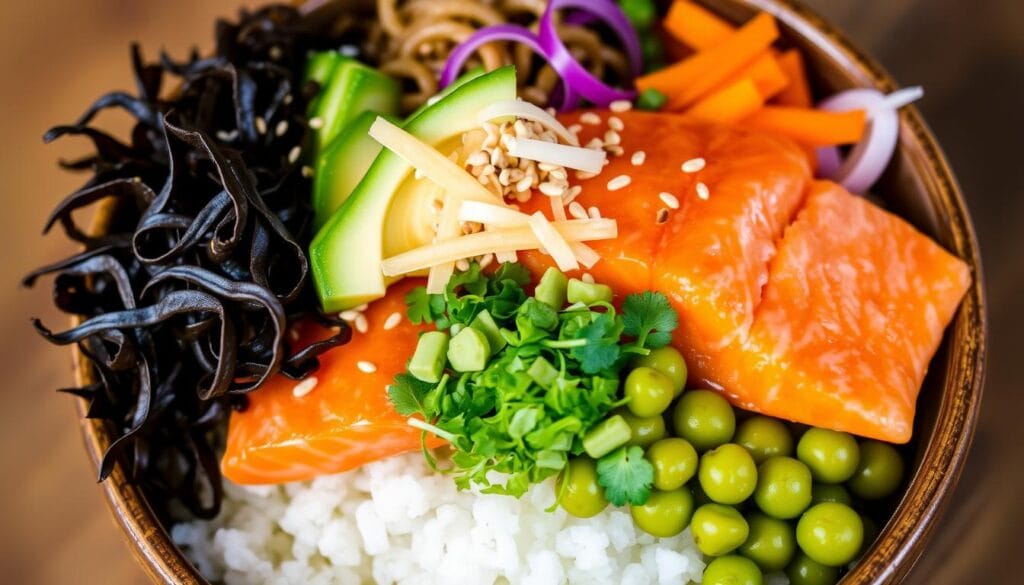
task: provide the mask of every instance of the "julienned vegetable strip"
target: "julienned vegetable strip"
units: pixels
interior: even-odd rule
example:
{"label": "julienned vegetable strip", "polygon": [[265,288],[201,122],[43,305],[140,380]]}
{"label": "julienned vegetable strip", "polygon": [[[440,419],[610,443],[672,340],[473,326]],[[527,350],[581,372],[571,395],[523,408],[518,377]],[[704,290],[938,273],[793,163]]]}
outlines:
{"label": "julienned vegetable strip", "polygon": [[671,6],[663,22],[664,29],[681,42],[696,50],[708,49],[720,43],[734,33],[735,29],[730,23],[703,7],[689,0],[676,0]]}
{"label": "julienned vegetable strip", "polygon": [[[399,276],[427,268],[434,265],[489,253],[541,248],[541,244],[529,226],[504,230],[479,232],[443,242],[425,246],[386,259],[381,263],[384,276]],[[568,241],[590,241],[616,238],[618,234],[615,220],[603,218],[584,220],[571,220],[563,222],[552,222],[552,226]]]}
{"label": "julienned vegetable strip", "polygon": [[744,68],[736,75],[736,79],[751,78],[763,99],[768,100],[782,91],[791,83],[790,79],[779,63],[776,57],[769,52],[765,52]]}
{"label": "julienned vegetable strip", "polygon": [[799,50],[792,49],[782,53],[777,59],[778,64],[784,72],[789,82],[775,97],[774,101],[780,105],[807,108],[811,107],[813,103],[810,87],[806,74],[803,58]]}
{"label": "julienned vegetable strip", "polygon": [[641,91],[656,89],[668,96],[668,109],[679,110],[685,108],[722,83],[769,48],[780,34],[773,17],[766,13],[761,13],[730,36],[728,40],[676,64],[637,79],[637,86]]}
{"label": "julienned vegetable strip", "polygon": [[715,92],[702,99],[687,111],[687,115],[703,122],[726,124],[734,123],[753,114],[764,106],[764,100],[753,79],[742,79]]}
{"label": "julienned vegetable strip", "polygon": [[856,143],[863,137],[866,126],[866,116],[863,110],[843,112],[828,112],[819,110],[781,106],[766,106],[744,120],[744,125],[749,128],[783,135],[803,144],[815,146],[823,146]]}

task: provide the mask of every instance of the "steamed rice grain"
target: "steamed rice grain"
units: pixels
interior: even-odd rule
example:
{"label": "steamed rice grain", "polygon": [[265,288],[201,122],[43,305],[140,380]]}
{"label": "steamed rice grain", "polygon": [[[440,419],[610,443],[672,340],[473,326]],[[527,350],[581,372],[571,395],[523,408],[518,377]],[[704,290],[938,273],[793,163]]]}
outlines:
{"label": "steamed rice grain", "polygon": [[555,497],[552,480],[535,486],[520,499],[456,489],[451,479],[428,468],[419,452],[372,463],[356,471],[280,486],[239,486],[227,483],[223,512],[214,520],[179,523],[172,528],[172,537],[204,575],[227,584],[325,584],[392,583],[406,585],[478,585],[495,582],[528,585],[556,585],[567,582],[642,585],[665,585],[700,581],[704,564],[688,530],[670,539],[657,539],[637,529],[627,510],[610,507],[592,519],[577,519],[558,509],[547,513]]}

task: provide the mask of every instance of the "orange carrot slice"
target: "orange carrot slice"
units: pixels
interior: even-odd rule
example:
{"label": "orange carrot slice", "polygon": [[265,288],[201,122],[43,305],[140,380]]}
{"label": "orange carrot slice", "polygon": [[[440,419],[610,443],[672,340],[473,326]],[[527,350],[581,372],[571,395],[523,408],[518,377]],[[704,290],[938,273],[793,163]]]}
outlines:
{"label": "orange carrot slice", "polygon": [[754,129],[786,136],[805,145],[820,146],[855,143],[861,139],[865,130],[866,118],[864,110],[844,112],[830,112],[812,109],[783,106],[766,106],[743,120],[744,126]]}
{"label": "orange carrot slice", "polygon": [[791,49],[781,54],[777,59],[777,65],[781,68],[788,80],[788,84],[776,95],[774,101],[781,105],[805,108],[812,106],[812,97],[810,87],[801,53],[796,49]]}
{"label": "orange carrot slice", "polygon": [[770,53],[766,52],[742,69],[737,75],[737,79],[750,78],[754,83],[762,97],[767,100],[783,91],[790,84],[790,78],[775,57]]}
{"label": "orange carrot slice", "polygon": [[745,78],[732,83],[700,100],[686,112],[688,116],[703,122],[728,124],[736,122],[753,114],[763,107],[765,100],[753,79]]}
{"label": "orange carrot slice", "polygon": [[770,14],[760,13],[719,45],[700,52],[690,58],[664,69],[636,79],[638,90],[657,89],[669,97],[668,109],[684,109],[721,84],[768,49],[778,37],[779,31],[774,19]]}
{"label": "orange carrot slice", "polygon": [[676,0],[671,6],[663,22],[664,29],[674,37],[695,50],[704,50],[719,44],[730,36],[735,30],[732,24],[703,7],[689,0]]}

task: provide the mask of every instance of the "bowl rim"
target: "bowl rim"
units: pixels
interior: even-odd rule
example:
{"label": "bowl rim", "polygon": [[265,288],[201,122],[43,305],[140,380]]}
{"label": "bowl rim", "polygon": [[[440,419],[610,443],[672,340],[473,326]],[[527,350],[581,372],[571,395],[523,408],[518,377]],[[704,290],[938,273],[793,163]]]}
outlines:
{"label": "bowl rim", "polygon": [[[902,580],[915,565],[947,505],[962,472],[977,423],[984,382],[987,341],[987,323],[983,271],[978,243],[962,192],[947,159],[917,108],[912,105],[901,110],[899,149],[913,168],[914,175],[924,181],[931,208],[938,214],[938,222],[950,231],[945,246],[970,265],[974,278],[947,333],[952,341],[945,365],[946,384],[942,392],[933,431],[927,440],[921,460],[895,512],[873,545],[842,581],[844,585],[893,583]],[[142,491],[128,481],[119,464],[101,487],[109,508],[139,563],[154,582],[181,585],[202,585],[208,583],[163,529]],[[821,16],[796,0],[724,0],[741,8],[762,10],[773,14],[788,34],[800,37],[817,48],[862,87],[873,87],[887,92],[898,88],[893,78],[882,67]],[[85,418],[86,403],[78,399],[77,408],[85,449],[97,466],[111,437],[104,422]],[[79,350],[73,349],[75,381],[82,386],[90,382],[91,375]],[[92,225],[93,232],[104,231],[114,211],[112,200],[102,205]]]}

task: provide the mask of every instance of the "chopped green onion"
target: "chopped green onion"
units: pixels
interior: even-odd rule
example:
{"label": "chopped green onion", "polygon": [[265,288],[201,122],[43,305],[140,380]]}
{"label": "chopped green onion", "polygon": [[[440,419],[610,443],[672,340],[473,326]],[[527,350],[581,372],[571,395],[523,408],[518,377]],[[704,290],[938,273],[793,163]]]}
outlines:
{"label": "chopped green onion", "polygon": [[655,111],[660,110],[667,103],[668,99],[666,95],[657,89],[649,88],[640,94],[637,101],[637,108],[642,110]]}
{"label": "chopped green onion", "polygon": [[585,452],[594,459],[598,459],[627,443],[631,437],[631,430],[629,425],[621,415],[614,415],[597,425],[587,433],[582,442]]}
{"label": "chopped green onion", "polygon": [[446,355],[449,343],[448,335],[440,331],[430,331],[423,334],[419,339],[413,356],[409,363],[408,372],[418,379],[425,382],[436,383],[440,381],[446,362]]}
{"label": "chopped green onion", "polygon": [[471,327],[465,327],[450,340],[448,350],[448,359],[453,369],[459,372],[471,372],[482,371],[486,366],[491,353],[486,336],[478,330]]}
{"label": "chopped green onion", "polygon": [[610,303],[612,299],[612,291],[610,287],[606,285],[594,283],[588,283],[575,278],[569,280],[567,290],[567,298],[570,303],[574,303],[581,302],[590,305],[601,302]]}

